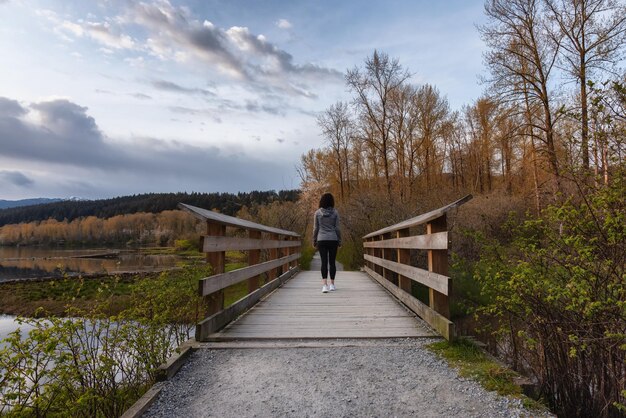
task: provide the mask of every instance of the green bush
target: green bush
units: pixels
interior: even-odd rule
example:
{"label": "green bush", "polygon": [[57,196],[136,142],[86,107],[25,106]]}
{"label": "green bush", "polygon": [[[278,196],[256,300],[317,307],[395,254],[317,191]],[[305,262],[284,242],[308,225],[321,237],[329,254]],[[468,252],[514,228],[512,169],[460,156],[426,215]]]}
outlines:
{"label": "green bush", "polygon": [[91,310],[69,309],[70,317],[18,318],[20,323],[31,328],[26,336],[18,329],[6,338],[0,351],[0,414],[10,417],[112,417],[119,416],[135,402],[155,380],[157,368],[171,356],[180,344],[190,338],[195,329],[195,324],[203,313],[201,301],[196,292],[198,279],[210,273],[207,267],[192,266],[175,273],[164,273],[154,280],[141,280],[133,285],[129,307],[118,315],[110,316],[105,314],[110,297],[115,292],[108,285],[100,289],[102,296]]}
{"label": "green bush", "polygon": [[496,321],[497,325],[493,330],[508,349],[506,355],[514,364],[531,372],[547,395],[553,410],[563,416],[621,416],[617,406],[625,404],[623,389],[626,378],[626,238],[625,185],[623,177],[615,176],[616,180],[609,186],[581,194],[580,201],[568,200],[562,204],[547,207],[538,218],[530,217],[519,225],[510,225],[513,233],[512,246],[504,248],[498,245],[485,246],[481,260],[477,265],[475,278],[481,284],[485,305],[478,310],[478,314]]}
{"label": "green bush", "polygon": [[301,255],[299,261],[299,266],[301,270],[306,271],[310,270],[310,266],[314,255],[317,250],[311,246],[303,245],[301,248]]}

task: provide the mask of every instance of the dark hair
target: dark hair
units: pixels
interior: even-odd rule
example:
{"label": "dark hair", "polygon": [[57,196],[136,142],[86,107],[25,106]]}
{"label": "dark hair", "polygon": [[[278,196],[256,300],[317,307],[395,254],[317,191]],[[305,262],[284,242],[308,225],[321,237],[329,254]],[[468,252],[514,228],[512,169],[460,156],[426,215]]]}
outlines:
{"label": "dark hair", "polygon": [[321,196],[319,204],[319,208],[330,208],[328,207],[334,208],[334,198],[332,194],[330,193],[325,193]]}

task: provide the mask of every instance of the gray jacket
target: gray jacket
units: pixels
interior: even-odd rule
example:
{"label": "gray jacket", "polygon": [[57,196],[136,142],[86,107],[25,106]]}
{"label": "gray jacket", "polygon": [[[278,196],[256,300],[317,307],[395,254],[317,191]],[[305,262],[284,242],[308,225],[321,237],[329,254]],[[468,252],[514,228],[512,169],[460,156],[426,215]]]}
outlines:
{"label": "gray jacket", "polygon": [[333,208],[320,208],[315,212],[314,219],[313,244],[316,245],[318,241],[338,241],[339,245],[341,245],[341,235],[339,227],[339,216],[337,211]]}

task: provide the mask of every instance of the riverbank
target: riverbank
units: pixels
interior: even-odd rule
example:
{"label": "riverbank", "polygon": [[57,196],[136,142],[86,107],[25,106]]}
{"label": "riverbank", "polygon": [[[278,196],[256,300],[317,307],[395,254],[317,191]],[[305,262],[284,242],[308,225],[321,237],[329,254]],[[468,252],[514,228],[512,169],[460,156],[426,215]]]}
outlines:
{"label": "riverbank", "polygon": [[88,309],[100,300],[107,299],[108,308],[107,313],[115,315],[120,312],[127,306],[132,285],[142,280],[155,280],[162,272],[131,272],[113,275],[101,274],[76,277],[24,279],[4,282],[0,282],[0,314],[20,316],[66,316],[69,309]]}

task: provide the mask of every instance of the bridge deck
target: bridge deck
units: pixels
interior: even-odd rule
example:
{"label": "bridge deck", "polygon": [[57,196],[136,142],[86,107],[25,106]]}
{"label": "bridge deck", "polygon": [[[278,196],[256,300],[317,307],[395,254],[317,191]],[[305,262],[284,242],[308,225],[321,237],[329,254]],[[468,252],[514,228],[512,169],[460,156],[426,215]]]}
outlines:
{"label": "bridge deck", "polygon": [[299,273],[240,318],[230,324],[220,332],[211,335],[210,340],[216,341],[254,339],[299,339],[424,337],[437,336],[423,321],[402,306],[379,285],[363,272],[338,272],[336,281],[337,291],[321,294],[320,274],[316,271],[305,271]]}

